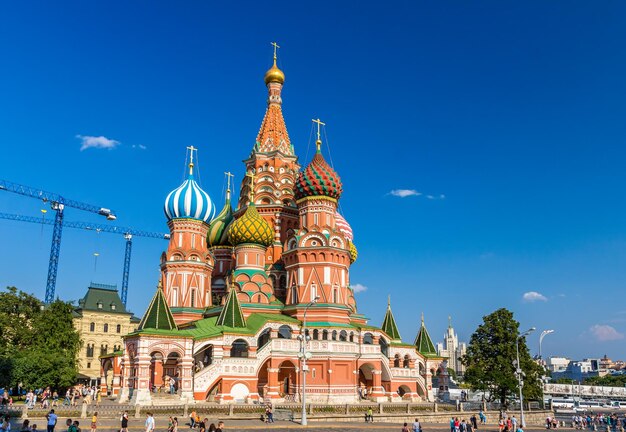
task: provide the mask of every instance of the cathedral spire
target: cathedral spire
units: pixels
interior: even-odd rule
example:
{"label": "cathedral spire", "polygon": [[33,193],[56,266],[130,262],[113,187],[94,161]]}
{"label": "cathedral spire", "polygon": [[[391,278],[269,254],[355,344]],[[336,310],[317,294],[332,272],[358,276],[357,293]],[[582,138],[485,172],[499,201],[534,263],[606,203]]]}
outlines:
{"label": "cathedral spire", "polygon": [[421,320],[421,325],[414,343],[418,350],[421,354],[427,357],[436,357],[437,353],[434,345],[425,325],[423,312],[422,311]]}
{"label": "cathedral spire", "polygon": [[157,290],[150,304],[139,325],[138,330],[152,329],[163,330],[171,330],[178,329],[164,295],[162,283],[160,280],[157,289]]}
{"label": "cathedral spire", "polygon": [[393,341],[401,342],[401,337],[392,312],[390,304],[390,297],[388,297],[388,303],[386,312],[381,328],[385,333],[390,336]]}
{"label": "cathedral spire", "polygon": [[242,328],[246,326],[246,322],[238,299],[236,285],[233,278],[233,285],[230,290],[225,304],[216,322],[216,325],[224,326],[234,328]]}

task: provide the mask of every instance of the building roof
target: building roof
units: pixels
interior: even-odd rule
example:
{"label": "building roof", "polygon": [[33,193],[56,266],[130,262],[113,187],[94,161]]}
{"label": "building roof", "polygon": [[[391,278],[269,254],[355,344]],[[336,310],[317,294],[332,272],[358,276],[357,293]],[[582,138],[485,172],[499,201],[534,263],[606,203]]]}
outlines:
{"label": "building roof", "polygon": [[83,311],[91,311],[115,313],[123,313],[130,314],[122,302],[116,285],[111,285],[91,282],[84,297],[78,301],[78,307],[76,310],[77,314]]}
{"label": "building roof", "polygon": [[388,300],[388,304],[386,312],[381,328],[394,342],[401,342],[401,337],[390,306],[390,300]]}
{"label": "building roof", "polygon": [[423,313],[422,315],[421,325],[416,338],[414,344],[419,352],[426,357],[437,357],[438,355],[434,345],[425,325],[424,320]]}
{"label": "building roof", "polygon": [[176,330],[177,326],[165,298],[162,287],[160,284],[151,302],[138,327],[138,331],[142,331],[146,329],[167,330],[167,331]]}

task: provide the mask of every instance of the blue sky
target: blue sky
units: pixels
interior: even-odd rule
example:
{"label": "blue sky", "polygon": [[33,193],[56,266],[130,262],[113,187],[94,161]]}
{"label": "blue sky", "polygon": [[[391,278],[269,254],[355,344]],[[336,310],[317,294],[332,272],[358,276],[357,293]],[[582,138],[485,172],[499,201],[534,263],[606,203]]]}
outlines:
{"label": "blue sky", "polygon": [[[200,148],[199,174],[204,189],[221,205],[225,171],[233,171],[239,184],[265,109],[266,90],[261,77],[271,64],[271,40],[281,44],[279,64],[287,76],[283,96],[287,127],[302,164],[308,162],[313,150],[310,118],[325,120],[332,160],[345,185],[340,207],[353,228],[360,256],[352,271],[352,282],[368,288],[357,296],[360,310],[380,325],[388,293],[404,340],[413,341],[423,310],[434,341],[440,340],[450,314],[462,339],[468,339],[484,315],[502,306],[512,309],[523,326],[557,330],[544,341],[544,355],[625,357],[626,309],[622,302],[626,277],[626,206],[624,199],[626,148],[626,35],[624,2],[542,1],[514,2],[491,1],[385,2],[317,2],[314,6],[297,2],[238,2],[232,6],[202,2],[108,2],[12,2],[0,6],[0,108],[1,178],[62,193],[67,197],[117,210],[118,224],[156,231],[167,231],[162,206],[165,195],[182,181],[186,145]],[[121,284],[124,240],[120,237],[65,229],[56,293],[63,299],[78,299],[90,281]],[[0,220],[0,286],[11,285],[44,296],[51,227]],[[142,314],[156,285],[162,240],[135,239],[128,304],[135,313]],[[5,193],[0,194],[0,211],[38,216],[43,205],[35,200]],[[118,143],[114,149],[82,148],[79,136],[105,137]],[[95,215],[68,208],[66,220],[100,221]],[[393,190],[416,191],[419,195],[393,196]],[[536,334],[529,341],[537,350]]]}

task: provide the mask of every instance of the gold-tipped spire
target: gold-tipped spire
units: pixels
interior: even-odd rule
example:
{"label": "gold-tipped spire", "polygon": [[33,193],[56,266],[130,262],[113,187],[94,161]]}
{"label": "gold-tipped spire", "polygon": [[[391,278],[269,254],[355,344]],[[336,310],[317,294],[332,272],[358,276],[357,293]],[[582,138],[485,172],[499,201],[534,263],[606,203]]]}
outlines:
{"label": "gold-tipped spire", "polygon": [[246,173],[246,176],[251,178],[249,194],[249,199],[250,203],[253,203],[254,201],[254,187],[255,179],[257,176],[253,173],[255,172],[248,172],[250,173]]}
{"label": "gold-tipped spire", "polygon": [[312,123],[313,122],[317,124],[317,133],[316,148],[317,152],[321,152],[321,144],[322,144],[320,131],[322,125],[324,126],[327,124],[323,123],[319,118],[317,119],[312,119]]}
{"label": "gold-tipped spire", "polygon": [[280,84],[284,84],[285,76],[283,72],[277,66],[277,49],[281,47],[275,42],[270,43],[273,47],[274,52],[273,55],[273,66],[267,71],[265,75],[264,80],[267,86],[271,82],[275,82]]}
{"label": "gold-tipped spire", "polygon": [[423,326],[424,324],[424,312],[422,312],[421,315],[421,322]]}
{"label": "gold-tipped spire", "polygon": [[233,176],[235,175],[230,172],[225,172],[224,174],[226,175],[227,179],[227,184],[226,199],[229,200],[230,200],[231,192],[231,178],[235,177]]}
{"label": "gold-tipped spire", "polygon": [[193,173],[194,164],[193,160],[194,154],[194,150],[196,153],[198,149],[196,148],[193,145],[186,148],[189,150],[190,150],[190,162],[188,166],[189,166],[189,174],[192,175]]}

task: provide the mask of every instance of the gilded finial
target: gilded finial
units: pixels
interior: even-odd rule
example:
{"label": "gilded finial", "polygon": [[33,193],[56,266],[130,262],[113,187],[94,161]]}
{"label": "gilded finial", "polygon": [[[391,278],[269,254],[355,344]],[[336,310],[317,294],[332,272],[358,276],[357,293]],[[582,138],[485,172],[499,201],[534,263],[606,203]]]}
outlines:
{"label": "gilded finial", "polygon": [[324,126],[327,124],[323,123],[319,118],[317,119],[312,119],[312,123],[313,122],[317,124],[317,135],[316,146],[317,152],[321,152],[321,143],[322,145],[321,137],[321,133],[320,133],[322,124]]}
{"label": "gilded finial", "polygon": [[449,321],[449,328],[452,328],[451,318],[450,314],[448,317]]}
{"label": "gilded finial", "polygon": [[250,203],[253,203],[254,199],[254,185],[255,179],[257,176],[253,173],[255,172],[249,172],[251,173],[246,173],[246,176],[251,178],[250,190],[249,195],[249,199]]}
{"label": "gilded finial", "polygon": [[199,149],[195,148],[193,145],[186,148],[189,150],[190,150],[190,157],[189,170],[189,174],[192,175],[193,173],[194,162],[193,164],[194,151],[198,152],[196,151]]}
{"label": "gilded finial", "polygon": [[421,322],[423,326],[424,324],[424,312],[422,312],[421,315]]}
{"label": "gilded finial", "polygon": [[390,308],[390,295],[388,295],[388,308]]}
{"label": "gilded finial", "polygon": [[224,174],[226,175],[227,179],[227,185],[226,198],[229,199],[230,199],[231,189],[231,178],[235,176],[230,172],[225,172]]}
{"label": "gilded finial", "polygon": [[157,286],[157,288],[163,290],[163,286],[162,279],[159,279]]}
{"label": "gilded finial", "polygon": [[273,54],[274,65],[276,65],[277,57],[277,49],[281,48],[280,47],[276,42],[271,42],[271,46],[272,45],[274,49]]}

